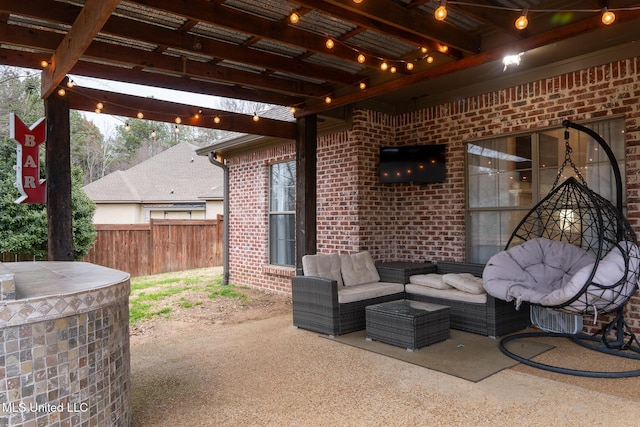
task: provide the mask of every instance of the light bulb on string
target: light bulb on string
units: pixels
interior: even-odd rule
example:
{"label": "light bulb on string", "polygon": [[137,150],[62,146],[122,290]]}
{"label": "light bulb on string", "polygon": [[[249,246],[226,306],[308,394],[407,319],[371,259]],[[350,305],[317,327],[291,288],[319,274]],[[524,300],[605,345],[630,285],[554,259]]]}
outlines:
{"label": "light bulb on string", "polygon": [[525,9],[522,14],[515,22],[515,27],[519,30],[523,30],[527,28],[528,24],[527,13],[528,15],[528,9]]}
{"label": "light bulb on string", "polygon": [[608,25],[612,24],[615,21],[616,17],[614,13],[610,11],[609,11],[606,7],[602,9],[602,14],[601,19],[603,24]]}
{"label": "light bulb on string", "polygon": [[138,112],[137,114],[137,118],[139,119],[143,119],[144,118],[144,114],[142,112]]}
{"label": "light bulb on string", "polygon": [[408,71],[412,71],[414,69],[414,65],[413,62],[407,62],[406,64],[406,68]]}
{"label": "light bulb on string", "polygon": [[253,116],[252,119],[254,122],[258,122],[260,119],[256,112]]}
{"label": "light bulb on string", "polygon": [[59,88],[57,92],[59,96],[61,96],[62,97],[66,95],[66,92],[64,88]]}
{"label": "light bulb on string", "polygon": [[357,58],[358,63],[362,64],[363,63],[366,61],[366,57],[362,54],[359,54]]}
{"label": "light bulb on string", "polygon": [[221,120],[219,116],[215,116],[213,120],[215,124],[219,124],[221,121]]}
{"label": "light bulb on string", "polygon": [[442,21],[446,19],[448,12],[447,14],[446,4],[446,0],[442,0],[440,6],[435,10],[434,15],[435,19],[439,21]]}
{"label": "light bulb on string", "polygon": [[290,22],[294,24],[298,23],[300,18],[298,14],[294,12],[293,11],[289,17]]}
{"label": "light bulb on string", "polygon": [[325,44],[328,49],[332,49],[335,45],[334,41],[330,38],[328,38]]}

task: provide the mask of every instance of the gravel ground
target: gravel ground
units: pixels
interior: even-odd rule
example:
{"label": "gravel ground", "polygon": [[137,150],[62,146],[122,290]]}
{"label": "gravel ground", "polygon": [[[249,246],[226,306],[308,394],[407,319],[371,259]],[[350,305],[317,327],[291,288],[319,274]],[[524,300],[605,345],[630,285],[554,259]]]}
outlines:
{"label": "gravel ground", "polygon": [[[478,383],[474,383],[320,338],[317,333],[292,328],[289,299],[275,295],[272,301],[253,311],[210,322],[190,321],[186,318],[155,320],[131,339],[133,426],[487,426],[573,426],[585,423],[612,426],[634,425],[640,405],[640,379],[589,379],[550,373],[520,365],[500,372]],[[584,360],[588,350],[568,350],[560,346],[543,354],[544,357]]]}

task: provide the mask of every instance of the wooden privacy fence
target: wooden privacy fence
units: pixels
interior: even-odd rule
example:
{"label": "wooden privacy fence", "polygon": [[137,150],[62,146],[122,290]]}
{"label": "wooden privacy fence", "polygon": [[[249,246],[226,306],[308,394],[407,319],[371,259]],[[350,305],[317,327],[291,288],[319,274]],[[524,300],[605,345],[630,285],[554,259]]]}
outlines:
{"label": "wooden privacy fence", "polygon": [[150,224],[118,224],[114,225],[96,224],[97,239],[84,261],[128,272],[133,276],[153,274],[222,265],[223,241],[223,219],[220,215],[214,220],[151,220]]}

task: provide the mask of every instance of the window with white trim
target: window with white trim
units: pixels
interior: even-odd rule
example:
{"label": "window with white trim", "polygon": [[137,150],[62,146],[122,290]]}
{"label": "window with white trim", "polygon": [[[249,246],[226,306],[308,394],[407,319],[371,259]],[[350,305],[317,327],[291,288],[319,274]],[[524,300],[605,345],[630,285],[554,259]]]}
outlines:
{"label": "window with white trim", "polygon": [[270,165],[269,225],[269,264],[276,265],[291,266],[295,265],[295,186],[296,182],[295,161],[289,161]]}
{"label": "window with white trim", "polygon": [[[565,128],[554,128],[524,134],[504,136],[480,141],[468,142],[467,147],[467,260],[471,262],[486,263],[490,257],[504,248],[512,232],[527,212],[549,193],[565,156]],[[590,188],[615,204],[615,179],[608,157],[595,140],[585,133],[571,128],[569,142],[572,151],[571,157]],[[621,170],[623,191],[623,205],[626,206],[625,187],[625,152],[624,119],[620,118],[585,125],[599,134],[610,146]],[[571,166],[567,164],[558,183],[575,174]]]}

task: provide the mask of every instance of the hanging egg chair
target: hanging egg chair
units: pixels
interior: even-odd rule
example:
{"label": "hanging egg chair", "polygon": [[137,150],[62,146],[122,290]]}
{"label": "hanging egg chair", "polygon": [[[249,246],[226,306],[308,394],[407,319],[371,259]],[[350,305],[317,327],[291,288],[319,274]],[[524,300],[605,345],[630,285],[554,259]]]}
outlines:
{"label": "hanging egg chair", "polygon": [[[483,276],[485,289],[494,297],[513,302],[518,308],[523,301],[529,303],[533,310],[539,307],[574,316],[593,316],[595,324],[599,316],[615,312],[615,319],[604,327],[600,336],[587,335],[575,330],[517,334],[506,337],[500,343],[501,350],[508,356],[530,366],[566,374],[595,377],[619,377],[640,376],[640,369],[621,372],[596,372],[570,369],[542,364],[522,358],[506,349],[505,344],[519,338],[537,336],[570,337],[579,344],[594,350],[640,360],[640,343],[624,320],[624,307],[637,290],[640,277],[640,252],[635,234],[622,212],[622,179],[615,157],[607,144],[597,133],[586,127],[565,121],[565,159],[552,186],[551,192],[528,212],[512,233],[504,250],[493,256],[486,265]],[[569,141],[569,127],[585,132],[595,139],[605,151],[613,169],[616,182],[616,205],[591,190],[572,159]],[[572,166],[575,175],[558,184],[566,165]]]}

